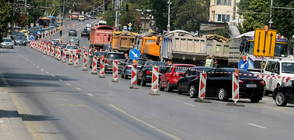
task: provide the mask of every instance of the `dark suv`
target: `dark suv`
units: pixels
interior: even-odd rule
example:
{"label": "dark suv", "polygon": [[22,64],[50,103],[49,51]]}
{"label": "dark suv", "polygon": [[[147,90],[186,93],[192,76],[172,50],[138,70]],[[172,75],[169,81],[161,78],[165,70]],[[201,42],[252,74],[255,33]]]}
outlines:
{"label": "dark suv", "polygon": [[70,29],[69,32],[69,36],[77,36],[77,31],[74,29]]}

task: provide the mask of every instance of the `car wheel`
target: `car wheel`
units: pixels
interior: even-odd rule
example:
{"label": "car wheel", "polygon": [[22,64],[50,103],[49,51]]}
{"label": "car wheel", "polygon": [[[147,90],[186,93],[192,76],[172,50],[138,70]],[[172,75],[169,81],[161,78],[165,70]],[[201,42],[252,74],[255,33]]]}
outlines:
{"label": "car wheel", "polygon": [[193,85],[192,84],[189,88],[189,94],[190,98],[195,98],[196,96],[197,90],[195,86]]}
{"label": "car wheel", "polygon": [[162,87],[161,80],[159,83],[159,90],[162,91],[165,89]]}
{"label": "car wheel", "polygon": [[10,48],[13,49],[13,46]]}
{"label": "car wheel", "polygon": [[224,101],[228,99],[227,97],[227,93],[225,89],[224,88],[220,88],[218,92],[218,98],[220,101]]}
{"label": "car wheel", "polygon": [[258,98],[254,97],[256,98],[250,98],[251,103],[257,103],[262,99]]}
{"label": "car wheel", "polygon": [[275,98],[275,102],[277,106],[286,106],[287,102],[285,101],[285,97],[283,93],[284,92],[278,92]]}
{"label": "car wheel", "polygon": [[124,76],[121,72],[121,78],[124,78]]}
{"label": "car wheel", "polygon": [[173,91],[172,90],[171,85],[170,87],[169,81],[167,81],[167,85],[166,90],[169,92]]}
{"label": "car wheel", "polygon": [[142,81],[140,83],[141,86],[146,86],[146,82],[142,79]]}
{"label": "car wheel", "polygon": [[128,77],[125,71],[124,75],[124,79],[128,79]]}

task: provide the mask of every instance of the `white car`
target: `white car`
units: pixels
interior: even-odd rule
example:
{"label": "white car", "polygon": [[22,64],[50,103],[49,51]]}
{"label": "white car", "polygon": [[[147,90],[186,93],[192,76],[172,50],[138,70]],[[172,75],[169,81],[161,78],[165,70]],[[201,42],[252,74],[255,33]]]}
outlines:
{"label": "white car", "polygon": [[283,59],[276,59],[268,60],[264,69],[264,74],[268,76],[275,76],[276,78],[268,78],[265,77],[264,79],[266,87],[265,92],[274,92],[275,88],[276,88],[282,85],[282,86],[286,85],[286,78],[277,78],[277,77],[277,76],[284,77],[294,77],[294,59],[291,59],[285,58]]}
{"label": "white car", "polygon": [[8,48],[13,49],[14,45],[14,41],[13,43],[12,39],[8,38],[3,38],[3,42],[0,43],[0,47],[3,48]]}

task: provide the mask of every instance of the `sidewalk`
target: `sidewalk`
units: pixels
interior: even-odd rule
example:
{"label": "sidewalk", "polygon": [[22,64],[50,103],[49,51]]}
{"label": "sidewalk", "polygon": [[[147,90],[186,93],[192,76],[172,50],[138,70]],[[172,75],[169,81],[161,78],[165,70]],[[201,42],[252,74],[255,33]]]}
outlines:
{"label": "sidewalk", "polygon": [[33,140],[33,139],[32,135],[28,132],[28,130],[18,112],[14,104],[7,91],[2,87],[0,87],[0,140]]}

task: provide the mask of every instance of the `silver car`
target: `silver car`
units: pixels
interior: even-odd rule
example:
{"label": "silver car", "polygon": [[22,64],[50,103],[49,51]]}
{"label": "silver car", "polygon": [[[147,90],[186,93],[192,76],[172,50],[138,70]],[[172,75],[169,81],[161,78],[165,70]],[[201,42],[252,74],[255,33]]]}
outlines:
{"label": "silver car", "polygon": [[79,46],[79,41],[80,43],[79,38],[75,37],[71,37],[73,38],[70,38],[69,42],[72,46],[72,44]]}
{"label": "silver car", "polygon": [[118,60],[118,71],[121,71],[123,66],[122,67],[122,62],[123,64],[126,60],[125,54],[121,52],[108,52],[105,57],[105,72],[108,71],[112,70],[113,68],[113,62],[114,60]]}
{"label": "silver car", "polygon": [[[79,58],[80,56],[80,50],[78,46],[74,45],[68,45],[63,49],[63,53],[64,51],[67,56],[70,54],[70,51],[73,51],[73,56],[76,52],[77,53]],[[68,51],[65,51],[66,50]]]}
{"label": "silver car", "polygon": [[3,42],[1,42],[0,47],[3,48],[8,48],[13,49],[14,47],[14,41],[13,43],[12,39],[8,38],[3,38]]}

